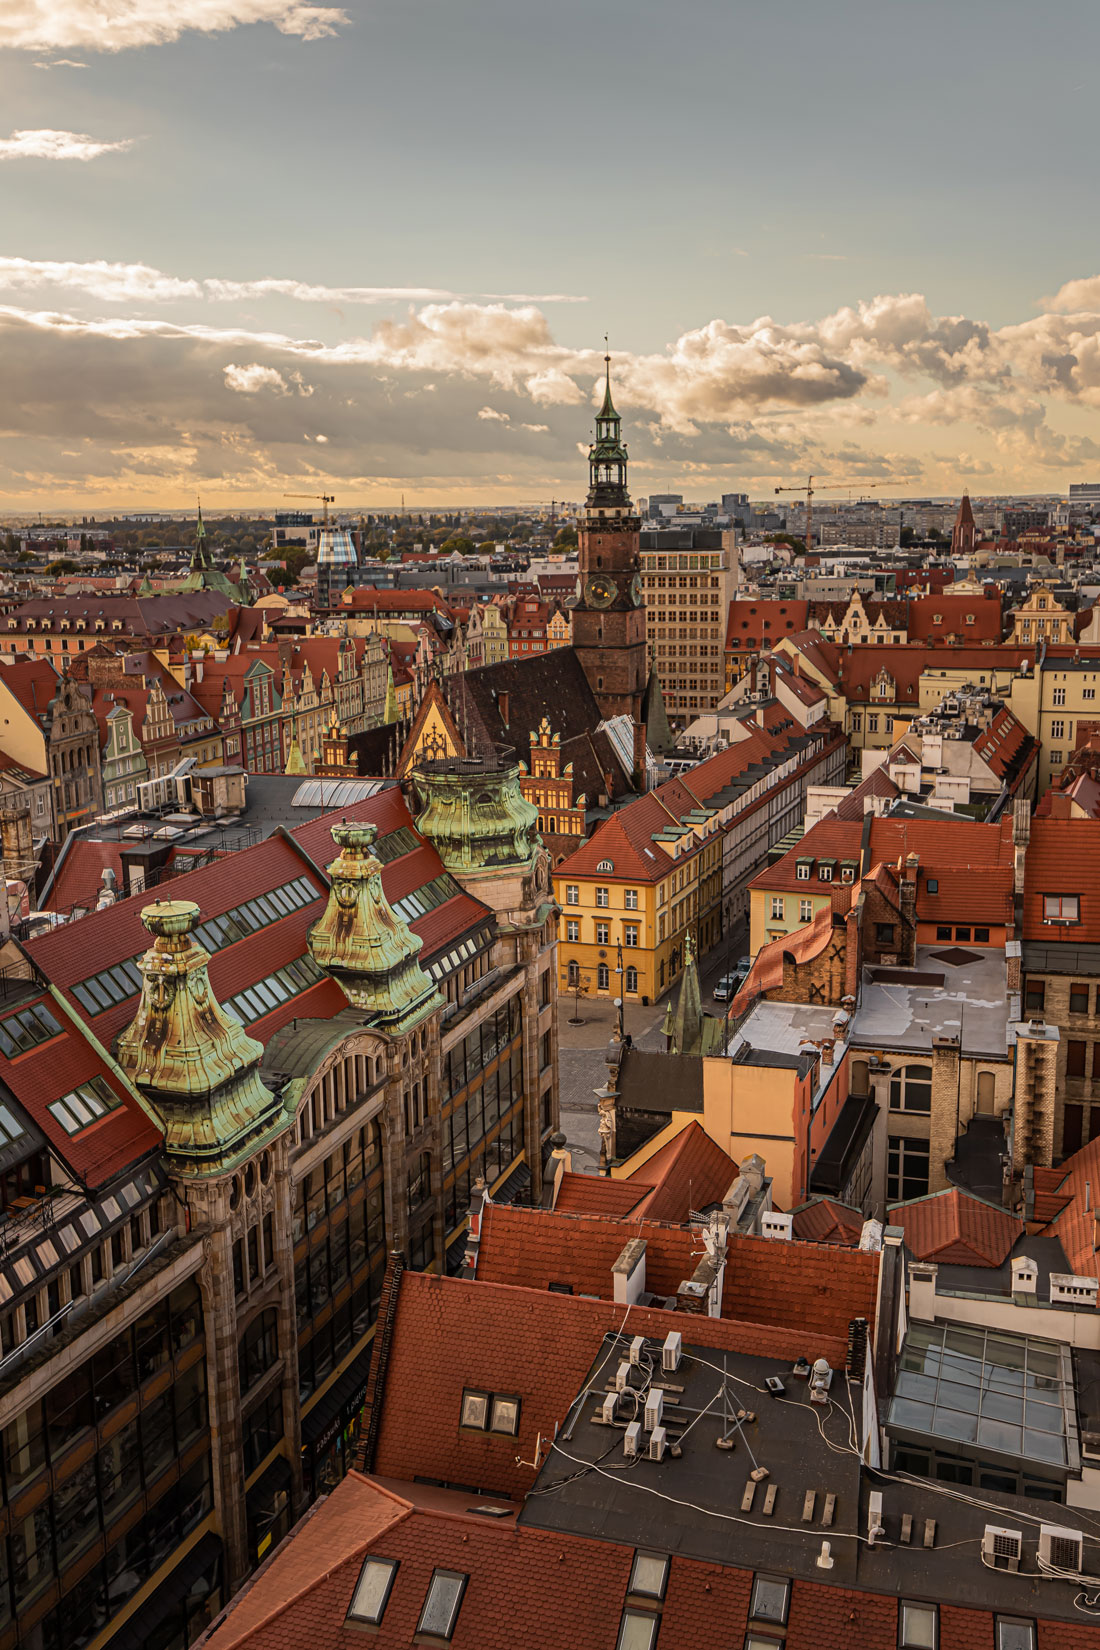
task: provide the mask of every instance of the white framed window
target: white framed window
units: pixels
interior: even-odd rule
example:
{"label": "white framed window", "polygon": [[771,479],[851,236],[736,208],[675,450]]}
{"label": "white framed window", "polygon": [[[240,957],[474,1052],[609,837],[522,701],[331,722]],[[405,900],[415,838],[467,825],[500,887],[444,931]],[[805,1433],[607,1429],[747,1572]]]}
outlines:
{"label": "white framed window", "polygon": [[796,878],[799,880],[809,880],[811,871],[811,862],[808,860],[797,862],[796,871]]}
{"label": "white framed window", "polygon": [[375,1627],[381,1623],[390,1595],[398,1566],[398,1561],[368,1556],[364,1563],[347,1612],[346,1620]]}
{"label": "white framed window", "polygon": [[656,1644],[660,1620],[660,1616],[647,1611],[628,1608],[623,1613],[619,1634],[616,1644],[616,1650],[652,1650]]}
{"label": "white framed window", "polygon": [[804,924],[809,923],[813,917],[813,908],[812,901],[808,899],[804,899],[800,901],[799,910],[800,921]]}
{"label": "white framed window", "polygon": [[595,891],[596,895],[595,906],[606,909],[609,905],[609,890],[605,887],[597,887]]}
{"label": "white framed window", "polygon": [[938,1605],[919,1603],[902,1600],[899,1604],[899,1621],[898,1640],[899,1650],[938,1650]]}
{"label": "white framed window", "polygon": [[772,896],[770,913],[772,920],[783,920],[785,915],[785,899],[781,896]]}
{"label": "white framed window", "polygon": [[566,885],[566,903],[569,905],[575,905],[579,904],[579,885]]}
{"label": "white framed window", "polygon": [[1046,894],[1044,898],[1044,922],[1079,922],[1080,906],[1079,895],[1068,895]]}
{"label": "white framed window", "polygon": [[638,990],[638,972],[636,968],[632,967],[627,967],[625,974],[625,988],[627,993],[636,994]]}
{"label": "white framed window", "polygon": [[579,921],[573,920],[566,921],[566,938],[568,942],[579,942],[580,938],[580,925]]}
{"label": "white framed window", "polygon": [[637,948],[639,941],[639,929],[637,924],[624,924],[624,945],[629,948]]}
{"label": "white framed window", "polygon": [[995,1650],[1036,1650],[1036,1625],[1034,1620],[1022,1617],[998,1615],[995,1618]]}
{"label": "white framed window", "polygon": [[608,964],[602,963],[598,965],[597,974],[597,986],[598,990],[605,991],[609,989],[610,980]]}
{"label": "white framed window", "polygon": [[624,891],[624,900],[625,908],[629,910],[638,910],[638,890],[629,888]]}
{"label": "white framed window", "polygon": [[667,1584],[670,1562],[668,1555],[638,1549],[635,1553],[628,1585],[628,1595],[649,1599],[659,1602],[664,1600]]}
{"label": "white framed window", "polygon": [[596,943],[599,945],[609,945],[609,924],[605,922],[600,922],[596,924]]}
{"label": "white framed window", "polygon": [[1058,707],[1064,706],[1066,702],[1066,689],[1063,687],[1055,687],[1052,693],[1052,702],[1053,706]]}

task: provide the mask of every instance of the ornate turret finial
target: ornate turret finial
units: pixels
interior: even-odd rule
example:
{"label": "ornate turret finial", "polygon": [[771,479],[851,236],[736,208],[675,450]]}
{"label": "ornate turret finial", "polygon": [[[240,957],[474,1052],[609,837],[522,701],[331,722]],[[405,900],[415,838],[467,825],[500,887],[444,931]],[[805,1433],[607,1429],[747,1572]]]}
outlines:
{"label": "ornate turret finial", "polygon": [[603,403],[596,419],[596,439],[589,449],[590,485],[587,504],[608,508],[621,508],[629,504],[627,489],[627,450],[621,439],[621,420],[613,403],[610,381],[610,351],[605,354],[605,391]]}

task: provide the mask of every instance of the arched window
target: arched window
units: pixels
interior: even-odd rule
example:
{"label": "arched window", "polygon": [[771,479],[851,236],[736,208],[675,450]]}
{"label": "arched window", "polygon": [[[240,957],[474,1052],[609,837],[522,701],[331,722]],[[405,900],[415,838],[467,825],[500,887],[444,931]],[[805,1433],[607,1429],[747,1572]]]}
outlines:
{"label": "arched window", "polygon": [[626,969],[625,982],[625,988],[628,993],[636,994],[638,989],[638,974],[636,968],[630,967]]}
{"label": "arched window", "polygon": [[890,1109],[928,1114],[931,1109],[932,1087],[932,1067],[924,1065],[909,1065],[898,1070],[892,1075],[890,1085]]}
{"label": "arched window", "polygon": [[599,990],[609,990],[609,968],[607,964],[602,963],[598,965],[597,976],[597,985]]}

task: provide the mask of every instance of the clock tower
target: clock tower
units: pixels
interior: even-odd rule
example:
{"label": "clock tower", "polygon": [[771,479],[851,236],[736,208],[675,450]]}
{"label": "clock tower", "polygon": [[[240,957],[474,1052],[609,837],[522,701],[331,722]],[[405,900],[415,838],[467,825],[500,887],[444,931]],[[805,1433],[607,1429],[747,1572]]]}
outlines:
{"label": "clock tower", "polygon": [[590,482],[583,523],[579,535],[579,594],[572,611],[573,645],[604,716],[631,715],[641,731],[648,674],[645,613],[640,576],[640,524],[627,490],[627,450],[621,439],[621,421],[613,404],[610,385],[610,359],[607,355],[605,395],[596,422],[596,437],[589,454]]}

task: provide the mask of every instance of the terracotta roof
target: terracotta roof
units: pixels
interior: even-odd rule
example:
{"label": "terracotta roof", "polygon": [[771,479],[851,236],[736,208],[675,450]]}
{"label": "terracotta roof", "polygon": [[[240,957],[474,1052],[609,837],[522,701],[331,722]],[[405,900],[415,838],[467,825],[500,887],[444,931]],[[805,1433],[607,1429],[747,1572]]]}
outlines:
{"label": "terracotta roof", "polygon": [[1034,1199],[1030,1218],[1045,1223],[1052,1221],[1072,1202],[1073,1196],[1072,1186],[1068,1184],[1067,1168],[1064,1164],[1055,1168],[1037,1166],[1032,1169]]}
{"label": "terracotta roof", "polygon": [[1028,732],[1009,710],[1003,708],[994,719],[990,726],[974,743],[975,752],[999,779],[1003,779],[1030,739]]}
{"label": "terracotta roof", "polygon": [[910,598],[908,635],[910,642],[942,641],[953,635],[965,638],[966,643],[989,641],[1000,643],[1003,632],[1000,588],[988,585],[982,595],[972,594],[957,595],[945,592]]}
{"label": "terracotta roof", "polygon": [[797,1241],[838,1244],[857,1248],[863,1227],[863,1215],[859,1209],[827,1197],[816,1197],[792,1211],[792,1228]]}
{"label": "terracotta roof", "polygon": [[738,1176],[738,1168],[734,1161],[705,1131],[696,1121],[692,1120],[670,1141],[639,1166],[623,1183],[630,1187],[650,1188],[632,1210],[633,1216],[662,1221],[686,1221],[692,1213],[721,1202]]}
{"label": "terracotta roof", "polygon": [[[512,1283],[543,1292],[553,1283],[570,1284],[577,1294],[613,1297],[612,1267],[629,1238],[646,1238],[646,1289],[661,1296],[675,1295],[680,1283],[693,1275],[701,1250],[698,1234],[689,1227],[648,1220],[636,1214],[621,1218],[575,1215],[490,1204],[483,1220],[477,1265],[477,1282]],[[817,1255],[812,1245],[784,1243],[732,1234],[728,1241],[722,1318],[839,1338],[846,1337],[848,1324],[853,1316],[874,1317],[877,1255],[847,1256],[841,1268]]]}
{"label": "terracotta roof", "polygon": [[[1023,933],[1024,941],[1091,943],[1100,943],[1100,820],[1034,817],[1026,857]],[[1044,921],[1044,895],[1077,895],[1079,899],[1079,922],[1063,926]]]}
{"label": "terracotta roof", "polygon": [[730,602],[727,619],[726,650],[769,648],[783,635],[806,630],[809,602],[801,600],[735,599]]}
{"label": "terracotta roof", "polygon": [[838,818],[848,820],[862,820],[867,809],[866,803],[874,799],[892,800],[904,794],[889,775],[887,764],[884,763],[875,769],[840,802],[834,811]]}
{"label": "terracotta roof", "polygon": [[53,666],[43,659],[22,659],[10,664],[0,664],[0,683],[10,691],[26,712],[37,720],[41,719],[57,691],[60,678]]}
{"label": "terracotta roof", "polygon": [[908,1202],[888,1205],[888,1222],[904,1228],[906,1245],[917,1259],[955,1264],[996,1267],[1001,1265],[1024,1228],[1023,1222],[1004,1209],[964,1192],[957,1187]]}
{"label": "terracotta roof", "polygon": [[1100,1137],[1099,1135],[1061,1164],[1058,1172],[1062,1177],[1057,1193],[1062,1209],[1051,1218],[1042,1235],[1057,1236],[1074,1274],[1096,1277],[1098,1270],[1097,1247],[1100,1237],[1098,1226],[1096,1189],[1100,1184]]}
{"label": "terracotta roof", "polygon": [[645,1193],[642,1188],[628,1180],[616,1180],[604,1175],[593,1175],[567,1171],[563,1174],[554,1206],[555,1212],[575,1214],[604,1214],[622,1217],[631,1211]]}
{"label": "terracotta roof", "polygon": [[736,1019],[749,1008],[756,999],[780,988],[783,982],[785,956],[790,955],[796,963],[804,963],[819,955],[828,945],[833,931],[835,914],[850,905],[859,883],[835,885],[830,903],[819,908],[810,923],[793,932],[766,943],[758,952],[749,973],[729,1009],[729,1018]]}

